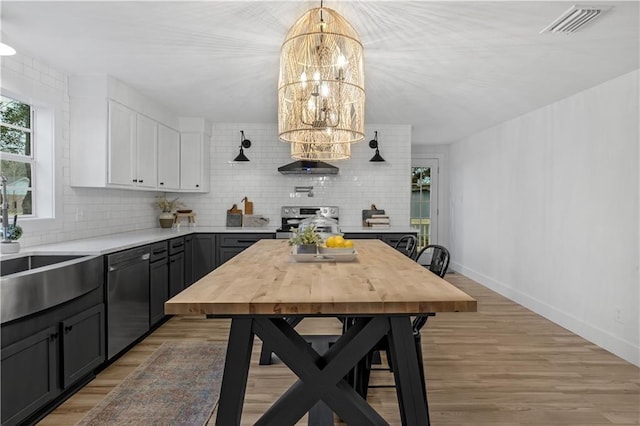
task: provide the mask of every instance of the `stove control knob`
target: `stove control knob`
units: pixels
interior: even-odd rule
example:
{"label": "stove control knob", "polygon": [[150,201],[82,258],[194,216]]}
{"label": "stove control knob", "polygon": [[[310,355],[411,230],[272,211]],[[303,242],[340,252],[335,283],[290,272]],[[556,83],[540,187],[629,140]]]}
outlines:
{"label": "stove control knob", "polygon": [[286,209],[285,207],[284,212],[285,215],[289,213],[289,209],[287,207]]}
{"label": "stove control knob", "polygon": [[331,214],[335,214],[336,212],[335,208],[331,208]]}

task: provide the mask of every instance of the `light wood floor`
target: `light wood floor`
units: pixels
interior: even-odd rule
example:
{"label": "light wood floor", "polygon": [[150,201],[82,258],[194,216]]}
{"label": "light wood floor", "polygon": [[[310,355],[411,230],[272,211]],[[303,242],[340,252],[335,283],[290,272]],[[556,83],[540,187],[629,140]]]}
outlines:
{"label": "light wood floor", "polygon": [[[478,300],[478,313],[439,314],[430,320],[423,330],[423,349],[427,380],[431,425],[485,426],[552,425],[592,426],[605,425],[640,425],[640,369],[468,279],[458,274],[449,274],[446,279]],[[225,320],[208,320],[198,317],[174,317],[100,374],[91,382],[42,421],[40,425],[73,425],[163,342],[174,340],[202,340],[226,342],[229,322]],[[257,363],[261,342],[256,338],[249,378],[242,425],[253,424],[264,410],[296,379],[281,363],[261,367]],[[371,389],[369,401],[392,425],[400,425],[394,389]],[[339,333],[339,321],[331,319],[306,319],[298,327],[302,332],[322,334]],[[387,372],[375,372],[374,383],[392,383],[392,376]]]}

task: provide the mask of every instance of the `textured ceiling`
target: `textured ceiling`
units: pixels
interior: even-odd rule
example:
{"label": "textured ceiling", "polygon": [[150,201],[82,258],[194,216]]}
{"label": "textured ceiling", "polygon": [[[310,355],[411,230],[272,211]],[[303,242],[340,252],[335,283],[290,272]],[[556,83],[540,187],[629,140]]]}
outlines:
{"label": "textured ceiling", "polygon": [[[639,68],[639,2],[582,2],[578,4],[614,6],[600,18],[572,35],[538,33],[574,3],[558,1],[501,2],[415,1],[327,1],[323,4],[340,12],[358,30],[365,49],[366,122],[413,125],[413,144],[446,144]],[[0,2],[2,41],[56,69],[71,74],[111,74],[149,97],[173,108],[184,116],[203,116],[214,122],[276,122],[279,49],[291,24],[309,8],[319,6],[319,1],[260,1],[32,2]]]}

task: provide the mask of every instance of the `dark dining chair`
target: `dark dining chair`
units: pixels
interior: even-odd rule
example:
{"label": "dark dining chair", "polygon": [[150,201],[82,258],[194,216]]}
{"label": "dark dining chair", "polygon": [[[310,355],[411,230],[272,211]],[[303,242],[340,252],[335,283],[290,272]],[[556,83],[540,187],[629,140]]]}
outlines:
{"label": "dark dining chair", "polygon": [[[424,247],[416,254],[415,261],[442,278],[445,276],[450,262],[450,253],[444,246],[432,244]],[[416,316],[412,322],[412,327],[416,351],[419,362],[419,368],[421,379],[423,394],[426,398],[426,393],[425,376],[423,362],[420,331],[427,322],[429,317],[435,316],[435,313],[427,313]],[[393,366],[388,357],[389,354],[387,337],[385,336],[368,356],[365,369],[360,386],[366,398],[367,388],[382,387],[391,387],[388,385],[382,385],[374,386],[368,384],[370,371],[377,369],[372,367],[373,361],[378,355],[379,351],[385,351],[387,354],[388,370],[392,370]],[[423,256],[427,259],[428,264],[421,264],[420,261]]]}
{"label": "dark dining chair", "polygon": [[[433,244],[424,247],[420,250],[415,258],[416,261],[434,273],[442,278],[445,276],[449,265],[450,257],[450,253],[444,246]],[[427,257],[428,263],[424,264],[420,263],[420,261],[423,256]]]}
{"label": "dark dining chair", "polygon": [[396,243],[394,247],[397,250],[401,252],[413,260],[417,250],[417,237],[413,235],[407,234],[409,235],[403,235]]}

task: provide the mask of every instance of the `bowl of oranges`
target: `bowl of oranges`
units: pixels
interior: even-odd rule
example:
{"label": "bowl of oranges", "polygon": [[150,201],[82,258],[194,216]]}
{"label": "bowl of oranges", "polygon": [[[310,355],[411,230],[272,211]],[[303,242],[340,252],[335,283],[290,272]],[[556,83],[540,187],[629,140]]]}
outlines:
{"label": "bowl of oranges", "polygon": [[323,244],[318,246],[319,252],[323,254],[350,254],[354,252],[354,244],[352,240],[344,239],[342,235],[332,235],[327,237]]}

